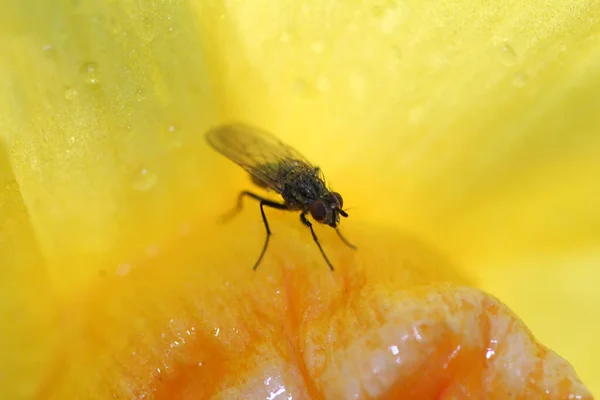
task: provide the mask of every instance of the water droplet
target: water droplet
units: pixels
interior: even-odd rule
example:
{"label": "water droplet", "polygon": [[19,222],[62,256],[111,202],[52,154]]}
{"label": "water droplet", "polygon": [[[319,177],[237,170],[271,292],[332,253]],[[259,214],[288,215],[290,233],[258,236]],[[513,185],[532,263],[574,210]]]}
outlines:
{"label": "water droplet", "polygon": [[77,90],[73,88],[70,88],[66,90],[64,96],[67,101],[71,101],[75,100],[78,96],[79,94]]}
{"label": "water droplet", "polygon": [[500,62],[501,61],[504,65],[509,66],[514,65],[517,61],[517,56],[515,51],[512,47],[508,42],[503,42],[498,45]]}
{"label": "water droplet", "polygon": [[42,48],[43,51],[45,56],[52,58],[56,56],[56,51],[55,47],[48,43],[48,44],[43,45]]}
{"label": "water droplet", "polygon": [[146,95],[145,91],[141,89],[138,89],[135,96],[136,96],[136,100],[140,102],[145,100],[147,96]]}
{"label": "water droplet", "polygon": [[130,272],[131,268],[130,264],[119,264],[116,269],[116,273],[117,275],[122,277],[127,275]]}
{"label": "water droplet", "polygon": [[37,170],[39,169],[39,165],[37,157],[33,156],[31,159],[31,165],[32,169]]}
{"label": "water droplet", "polygon": [[528,74],[520,73],[516,75],[513,80],[513,85],[519,87],[524,87],[527,83],[529,79],[530,78],[526,75]]}
{"label": "water droplet", "polygon": [[[155,245],[151,245],[146,248],[146,253],[148,257],[155,257],[160,253],[160,249],[159,246]],[[172,322],[174,320],[171,320],[171,324]]]}
{"label": "water droplet", "polygon": [[5,190],[8,192],[17,192],[18,190],[18,184],[16,180],[14,179],[10,179],[5,185]]}
{"label": "water droplet", "polygon": [[98,67],[96,63],[90,62],[85,64],[81,67],[81,71],[84,76],[84,81],[89,85],[96,85],[99,83],[98,76]]}
{"label": "water droplet", "polygon": [[114,16],[110,16],[108,21],[109,25],[110,32],[116,37],[120,36],[122,33],[122,28],[121,23],[122,23],[121,19],[118,18]]}
{"label": "water droplet", "polygon": [[155,28],[155,24],[154,23],[153,18],[149,17],[149,18],[142,16],[140,19],[140,25],[141,29],[138,32],[141,39],[147,42],[152,42],[154,39],[157,32]]}
{"label": "water droplet", "polygon": [[136,179],[134,180],[133,189],[137,191],[147,191],[151,189],[156,183],[157,178],[155,174],[151,173],[148,169],[142,168],[137,175]]}
{"label": "water droplet", "polygon": [[175,125],[170,125],[167,129],[167,140],[171,147],[177,148],[182,146],[183,142],[183,133],[181,129],[177,129]]}

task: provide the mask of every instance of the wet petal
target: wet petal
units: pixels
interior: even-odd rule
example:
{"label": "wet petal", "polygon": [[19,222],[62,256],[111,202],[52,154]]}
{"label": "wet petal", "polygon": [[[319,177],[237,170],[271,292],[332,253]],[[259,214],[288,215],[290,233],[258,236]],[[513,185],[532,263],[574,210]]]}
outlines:
{"label": "wet petal", "polygon": [[[402,3],[373,7],[367,4],[296,10],[287,36],[256,16],[256,8],[198,5],[200,27],[191,11],[168,3],[149,8],[126,5],[47,6],[32,14],[28,5],[13,5],[0,25],[12,35],[1,43],[3,57],[0,71],[2,139],[13,176],[29,218],[16,219],[27,230],[13,237],[46,260],[34,263],[35,274],[46,276],[54,291],[68,296],[53,325],[39,322],[53,313],[40,307],[35,323],[60,334],[58,347],[36,342],[44,351],[55,350],[53,361],[45,365],[42,385],[30,384],[41,396],[52,394],[59,398],[109,394],[138,395],[154,390],[174,390],[199,381],[187,365],[211,367],[202,377],[221,386],[193,389],[220,391],[240,384],[241,371],[256,371],[246,377],[261,381],[266,374],[250,369],[243,348],[223,337],[222,326],[236,328],[244,320],[273,322],[259,313],[264,302],[249,310],[246,302],[268,285],[251,286],[247,271],[264,231],[255,213],[240,221],[247,228],[217,235],[211,218],[235,195],[238,185],[215,185],[236,169],[216,175],[213,160],[201,148],[201,132],[218,118],[240,116],[273,130],[331,171],[330,178],[359,206],[348,229],[361,242],[361,262],[339,249],[334,250],[342,272],[357,264],[376,272],[364,285],[375,286],[397,273],[403,276],[382,289],[389,300],[401,289],[437,280],[463,281],[441,257],[425,258],[417,245],[398,246],[398,228],[407,228],[432,241],[459,262],[474,260],[506,233],[493,224],[467,224],[463,234],[459,228],[472,208],[467,196],[495,175],[469,176],[468,172],[486,165],[498,142],[490,142],[487,153],[477,147],[489,137],[502,137],[516,109],[534,118],[515,118],[516,132],[535,132],[519,146],[506,147],[526,160],[529,153],[519,153],[542,139],[534,93],[564,69],[551,69],[513,104],[503,102],[514,93],[505,84],[506,68],[491,69],[480,39],[488,24],[465,28],[465,16],[479,4],[473,1],[470,8],[407,7]],[[270,277],[274,266],[311,271],[311,289],[329,277],[303,227],[273,246],[262,278],[285,287],[285,276]],[[451,36],[459,50],[448,75],[444,59],[431,54],[451,26],[459,26],[471,36]],[[567,39],[586,32],[587,24],[569,25],[572,8],[545,8],[550,22],[564,27]],[[532,27],[526,49],[534,49],[555,31],[544,24]],[[499,41],[500,65],[522,51]],[[394,225],[392,240],[360,220]],[[556,88],[546,111],[569,106]],[[565,125],[549,117],[551,137],[561,140]],[[389,47],[391,40],[407,40],[411,63],[405,63],[401,47]],[[267,349],[254,364],[267,366],[280,349]],[[366,42],[364,32],[380,32],[387,40]],[[494,171],[520,158],[508,151]],[[585,84],[571,99],[574,103],[592,93]],[[178,352],[180,340],[193,334],[200,338]],[[457,190],[451,176],[461,176],[469,190]],[[505,9],[491,8],[490,21],[510,12]],[[268,20],[287,28],[275,8]],[[283,246],[295,246],[305,256],[290,256]],[[533,5],[528,18],[513,19],[512,30],[528,23]],[[11,282],[28,282],[20,267]],[[590,43],[582,45],[575,54],[589,54]],[[595,168],[594,159],[583,157],[583,165]],[[21,327],[9,339],[23,340]],[[494,120],[488,136],[479,134]],[[270,380],[273,394],[282,388]],[[175,246],[187,235],[184,249]],[[37,382],[37,371],[25,378]],[[363,312],[377,308],[359,304]],[[261,343],[255,335],[245,343]],[[488,119],[493,110],[498,112],[497,119]],[[337,238],[324,234],[327,244]],[[224,361],[219,350],[230,351]],[[206,193],[220,186],[222,193]],[[566,198],[566,209],[576,204]],[[592,73],[582,72],[584,83]],[[278,237],[291,231],[280,228]],[[447,243],[439,236],[451,234]],[[244,239],[230,239],[235,232]]]}
{"label": "wet petal", "polygon": [[[80,397],[82,393],[94,393],[97,398],[153,396],[157,398],[274,398],[278,396],[342,398],[453,398],[457,396],[504,398],[510,393],[516,398],[580,396],[587,399],[591,397],[568,363],[536,342],[524,325],[501,303],[477,291],[442,282],[465,283],[436,252],[411,238],[365,226],[355,239],[371,244],[360,253],[349,254],[342,248],[327,246],[338,270],[330,274],[315,248],[309,248],[297,237],[308,232],[284,217],[272,219],[280,234],[257,273],[241,265],[257,252],[243,246],[233,250],[224,239],[235,233],[246,235],[250,244],[259,244],[247,219],[214,233],[215,245],[210,248],[192,246],[200,238],[194,234],[181,240],[162,256],[120,277],[108,277],[86,301],[66,309],[72,323],[63,327],[62,364],[54,369],[40,395],[51,393],[58,398]],[[202,270],[201,262],[219,259],[218,270]],[[336,236],[323,234],[325,243]],[[236,270],[225,268],[221,265],[236,265]],[[71,338],[80,338],[75,349]]]}
{"label": "wet petal", "polygon": [[[3,111],[1,135],[42,252],[48,261],[47,272],[60,290],[69,291],[128,261],[133,255],[150,251],[187,224],[194,214],[205,212],[199,201],[213,180],[204,155],[202,133],[218,116],[214,93],[207,76],[205,58],[193,15],[184,8],[170,2],[148,7],[131,4],[108,5],[98,2],[81,6],[46,4],[31,13],[25,2],[14,6],[14,12],[2,17],[3,27],[11,33],[0,45],[3,53],[0,71],[1,104]],[[48,20],[59,21],[48,25]]]}

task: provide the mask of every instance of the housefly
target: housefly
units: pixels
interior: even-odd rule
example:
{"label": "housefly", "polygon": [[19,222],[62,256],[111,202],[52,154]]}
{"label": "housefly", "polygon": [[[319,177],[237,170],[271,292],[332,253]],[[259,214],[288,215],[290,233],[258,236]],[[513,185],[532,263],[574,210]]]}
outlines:
{"label": "housefly", "polygon": [[272,201],[250,191],[241,191],[238,196],[237,205],[224,219],[229,219],[241,211],[243,197],[249,197],[259,202],[262,218],[266,231],[266,238],[261,252],[253,267],[255,271],[266,252],[271,233],[265,212],[266,207],[282,210],[299,211],[302,224],[309,228],[315,242],[329,267],[333,271],[333,266],[326,255],[313,229],[313,224],[306,218],[309,214],[316,222],[333,227],[342,241],[353,250],[357,248],[345,239],[339,229],[340,216],[349,217],[343,209],[343,197],[338,193],[330,190],[326,185],[320,168],[313,165],[298,152],[269,133],[247,124],[237,122],[216,127],[206,132],[206,140],[215,150],[239,165],[249,173],[253,183],[261,188],[274,191],[282,197],[282,202]]}

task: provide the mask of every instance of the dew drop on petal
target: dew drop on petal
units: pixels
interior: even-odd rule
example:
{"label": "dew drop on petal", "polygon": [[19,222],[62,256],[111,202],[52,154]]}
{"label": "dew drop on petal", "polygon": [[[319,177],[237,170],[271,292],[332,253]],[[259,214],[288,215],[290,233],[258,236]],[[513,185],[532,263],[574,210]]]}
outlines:
{"label": "dew drop on petal", "polygon": [[146,255],[149,257],[155,257],[159,255],[160,251],[160,247],[156,245],[151,245],[146,247]]}
{"label": "dew drop on petal", "polygon": [[56,51],[54,47],[50,44],[49,43],[44,45],[43,45],[42,49],[44,53],[44,55],[50,58],[54,58],[56,55]]}
{"label": "dew drop on petal", "polygon": [[135,94],[136,100],[140,102],[145,100],[147,98],[146,93],[144,90],[140,89],[138,89]]}
{"label": "dew drop on petal", "polygon": [[498,51],[498,55],[500,60],[504,65],[509,66],[516,64],[517,60],[517,55],[515,51],[511,45],[507,42],[502,42],[497,45]]}
{"label": "dew drop on petal", "polygon": [[117,275],[122,277],[128,275],[129,271],[130,273],[131,268],[130,264],[119,264],[116,269],[116,273]]}
{"label": "dew drop on petal", "polygon": [[81,68],[81,72],[83,76],[85,83],[91,86],[99,84],[98,73],[98,67],[96,63],[92,62],[89,62],[84,64]]}
{"label": "dew drop on petal", "polygon": [[171,146],[172,147],[181,147],[183,143],[183,134],[181,129],[179,129],[174,125],[169,125],[167,129],[167,134],[168,142]]}
{"label": "dew drop on petal", "polygon": [[156,175],[150,171],[146,168],[141,168],[134,179],[133,189],[137,191],[147,191],[151,189],[156,183],[157,179]]}
{"label": "dew drop on petal", "polygon": [[529,79],[529,78],[526,74],[522,73],[520,73],[516,75],[513,80],[513,85],[517,87],[524,87],[527,83]]}
{"label": "dew drop on petal", "polygon": [[77,90],[73,88],[70,88],[66,90],[64,96],[66,101],[73,101],[77,98],[79,94]]}
{"label": "dew drop on petal", "polygon": [[5,190],[8,192],[16,193],[18,190],[18,184],[16,180],[14,179],[7,181],[5,185]]}

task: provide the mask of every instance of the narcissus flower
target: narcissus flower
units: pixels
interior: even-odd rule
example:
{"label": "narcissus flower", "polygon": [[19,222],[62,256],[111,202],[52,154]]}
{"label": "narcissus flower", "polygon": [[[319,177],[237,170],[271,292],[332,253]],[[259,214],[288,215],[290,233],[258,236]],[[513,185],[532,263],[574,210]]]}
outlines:
{"label": "narcissus flower", "polygon": [[[465,0],[451,4],[429,1],[262,2],[258,1],[54,2],[8,1],[0,17],[0,282],[2,320],[0,340],[0,399],[209,398],[508,398],[592,398],[585,386],[600,391],[597,375],[600,297],[596,288],[600,250],[598,95],[600,91],[600,6],[596,3],[537,0],[524,3]],[[238,191],[252,187],[243,171],[211,150],[202,137],[208,128],[235,118],[271,131],[321,166],[332,188],[343,194],[349,217],[341,222],[343,231],[359,249],[355,252],[345,247],[330,228],[318,226],[317,233],[337,269],[330,272],[297,215],[270,210],[269,219],[274,234],[261,266],[251,271],[265,236],[257,204],[246,202],[244,212],[224,226],[215,219],[234,205]]]}

